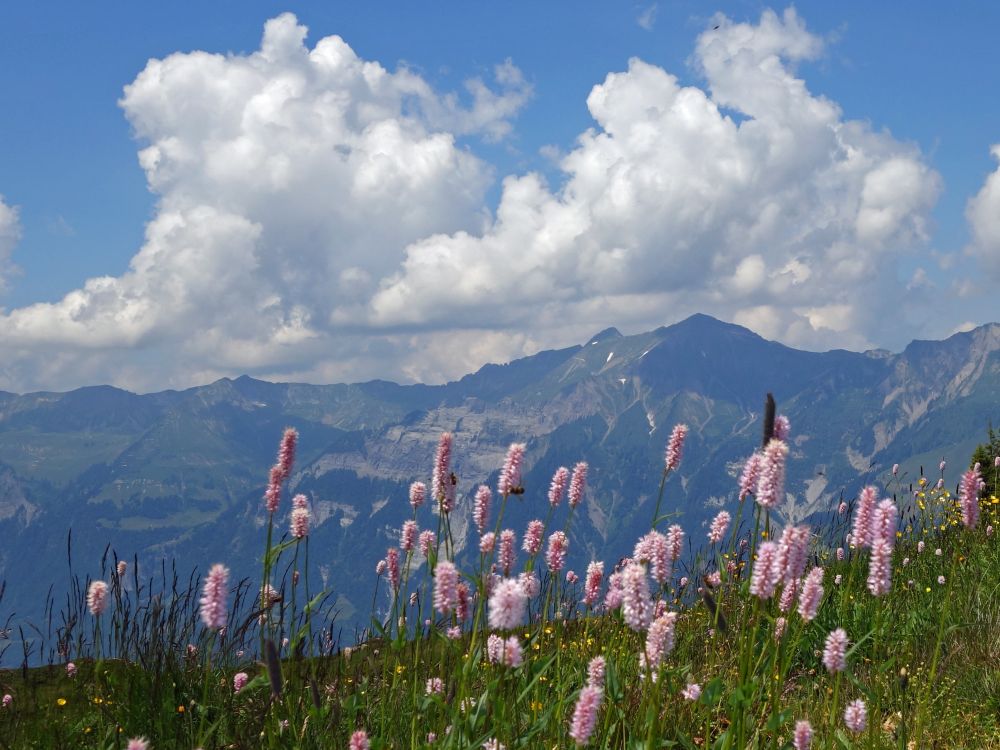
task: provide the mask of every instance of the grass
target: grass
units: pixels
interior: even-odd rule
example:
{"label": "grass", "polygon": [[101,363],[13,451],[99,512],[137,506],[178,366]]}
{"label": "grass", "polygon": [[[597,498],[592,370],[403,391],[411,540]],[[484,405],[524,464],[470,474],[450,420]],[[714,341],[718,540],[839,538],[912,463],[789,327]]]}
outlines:
{"label": "grass", "polygon": [[[516,638],[523,657],[516,667],[492,662],[488,655],[490,607],[484,597],[470,597],[465,621],[433,607],[434,578],[427,576],[419,552],[402,550],[399,589],[390,584],[391,571],[379,576],[371,629],[359,646],[338,648],[332,624],[319,616],[327,592],[314,593],[298,570],[308,571],[308,539],[280,538],[271,513],[261,575],[280,592],[280,601],[261,603],[259,581],[241,581],[230,587],[226,630],[218,633],[199,622],[199,581],[165,565],[154,578],[140,580],[133,568],[120,575],[114,557],[102,561],[111,590],[109,608],[97,618],[86,610],[86,581],[77,582],[64,607],[36,630],[35,653],[21,653],[21,667],[0,671],[0,692],[13,698],[0,712],[0,748],[124,748],[129,737],[148,737],[153,748],[347,748],[352,734],[363,730],[372,748],[562,748],[578,746],[570,734],[576,703],[588,679],[588,663],[600,655],[607,666],[589,746],[615,748],[791,748],[796,721],[809,720],[815,748],[1000,748],[1000,533],[1000,503],[995,486],[978,498],[981,516],[975,528],[965,528],[956,498],[923,477],[912,496],[895,477],[887,477],[882,496],[895,496],[902,511],[892,556],[891,591],[874,597],[868,586],[870,550],[845,546],[856,503],[811,530],[807,569],[822,566],[824,594],[814,619],[779,610],[779,594],[763,599],[750,594],[750,575],[759,546],[778,532],[752,497],[729,509],[737,519],[720,543],[707,546],[690,530],[696,557],[676,561],[663,586],[643,575],[661,609],[677,613],[675,641],[654,670],[639,666],[649,633],[629,627],[622,610],[583,605],[583,578],[570,584],[564,570],[550,573],[543,557],[520,551],[511,573],[540,572],[539,591],[527,604],[527,615],[501,636]],[[412,514],[434,531],[427,568],[454,558],[464,581],[474,592],[497,560],[497,551],[454,557],[449,514],[431,514],[425,506]],[[834,628],[844,628],[850,640],[846,671],[831,675],[822,662],[825,639]],[[548,530],[572,530],[573,511],[564,504],[539,509]],[[858,698],[867,705],[867,728],[854,733],[844,724],[844,706]],[[502,529],[504,496],[494,506],[489,529]],[[10,663],[15,655],[0,641],[0,663]],[[232,678],[245,672],[249,683],[236,693]],[[777,618],[786,617],[785,634],[775,639]],[[701,690],[693,701],[682,694],[692,684]],[[441,692],[429,691],[428,680],[441,680]],[[703,580],[709,573],[719,573],[717,586]],[[48,666],[28,668],[40,658]]]}

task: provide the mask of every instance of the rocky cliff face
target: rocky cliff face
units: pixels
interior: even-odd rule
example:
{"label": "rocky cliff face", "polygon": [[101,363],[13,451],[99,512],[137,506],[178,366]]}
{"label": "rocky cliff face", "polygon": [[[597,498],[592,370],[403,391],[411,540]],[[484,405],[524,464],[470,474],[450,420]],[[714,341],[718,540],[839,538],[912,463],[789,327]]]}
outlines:
{"label": "rocky cliff face", "polygon": [[[794,427],[785,519],[798,520],[825,511],[864,482],[885,479],[896,461],[911,478],[921,463],[964,463],[990,423],[1000,424],[1000,325],[990,325],[937,342],[913,342],[903,353],[800,352],[703,315],[675,325],[631,337],[609,328],[582,346],[547,352],[504,365],[489,365],[459,381],[439,386],[402,386],[384,382],[323,386],[269,383],[242,377],[184,391],[139,396],[109,387],[84,388],[70,393],[0,394],[0,529],[9,541],[0,555],[0,576],[9,584],[0,619],[13,608],[22,616],[41,612],[41,592],[65,579],[66,534],[72,528],[76,571],[100,576],[99,559],[106,546],[147,568],[172,555],[184,568],[224,560],[240,575],[255,576],[262,545],[261,494],[281,431],[288,424],[300,430],[300,452],[290,489],[309,495],[316,516],[309,549],[317,574],[334,593],[348,640],[353,626],[367,622],[375,565],[409,516],[407,489],[412,480],[428,480],[436,443],[442,430],[455,433],[455,465],[461,497],[454,525],[460,550],[473,544],[469,499],[481,481],[493,485],[510,441],[528,443],[524,496],[508,503],[508,525],[520,534],[529,518],[544,517],[548,481],[557,467],[586,459],[592,467],[585,505],[572,523],[570,565],[580,570],[590,558],[618,559],[650,522],[668,434],[678,421],[692,428],[681,469],[667,484],[665,506],[699,542],[704,522],[722,506],[736,505],[735,476],[759,440],[761,403],[770,390]],[[435,524],[428,510],[420,525]]]}

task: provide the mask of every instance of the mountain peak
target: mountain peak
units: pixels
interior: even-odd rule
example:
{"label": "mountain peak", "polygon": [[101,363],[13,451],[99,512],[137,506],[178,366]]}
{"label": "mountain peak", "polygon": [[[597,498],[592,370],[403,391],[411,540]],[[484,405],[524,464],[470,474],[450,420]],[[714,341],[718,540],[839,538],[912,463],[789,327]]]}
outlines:
{"label": "mountain peak", "polygon": [[623,338],[623,334],[615,327],[609,327],[596,334],[587,342],[587,346],[610,340],[613,340]]}

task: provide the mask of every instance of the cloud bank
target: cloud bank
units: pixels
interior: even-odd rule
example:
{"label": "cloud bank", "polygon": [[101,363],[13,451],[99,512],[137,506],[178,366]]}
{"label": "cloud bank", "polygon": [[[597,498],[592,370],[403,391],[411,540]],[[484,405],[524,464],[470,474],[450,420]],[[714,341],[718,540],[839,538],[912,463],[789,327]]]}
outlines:
{"label": "cloud bank", "polygon": [[[900,260],[925,247],[941,179],[916,148],[865,122],[847,119],[836,103],[810,92],[795,66],[823,55],[823,42],[791,11],[764,13],[756,25],[717,17],[697,39],[691,62],[705,86],[685,86],[670,72],[637,59],[593,87],[586,103],[594,122],[559,160],[563,180],[553,187],[538,173],[505,176],[495,213],[484,202],[496,174],[461,138],[503,140],[533,90],[510,60],[496,66],[493,81],[469,80],[463,95],[438,91],[413,71],[363,60],[338,36],[306,45],[306,29],[289,13],[267,22],[259,51],[246,56],[190,52],[152,61],[126,89],[120,103],[141,145],[139,160],[158,203],[143,244],[123,276],[94,278],[59,301],[6,311],[0,317],[0,342],[9,354],[0,375],[7,388],[63,387],[108,381],[141,390],[186,385],[244,372],[277,379],[354,380],[372,377],[440,380],[544,347],[578,342],[608,324],[636,330],[668,323],[702,310],[795,345],[865,347],[881,340],[893,304]],[[969,206],[970,223],[983,226],[976,248],[1000,242],[996,213],[976,206],[1000,198],[997,173]],[[0,262],[4,257],[3,208],[0,203]]]}

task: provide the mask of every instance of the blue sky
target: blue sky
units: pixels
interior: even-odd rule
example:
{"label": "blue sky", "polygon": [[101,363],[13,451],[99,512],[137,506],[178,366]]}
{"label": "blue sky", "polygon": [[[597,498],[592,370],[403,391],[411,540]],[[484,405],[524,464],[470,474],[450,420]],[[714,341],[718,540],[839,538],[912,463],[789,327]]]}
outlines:
{"label": "blue sky", "polygon": [[[441,380],[483,363],[585,339],[586,331],[612,325],[636,332],[701,309],[798,346],[899,347],[912,337],[936,337],[998,317],[986,291],[997,279],[1000,230],[990,218],[1000,193],[987,182],[997,168],[989,148],[1000,141],[1000,70],[993,51],[1000,10],[992,6],[914,4],[902,12],[882,3],[798,3],[790,19],[784,7],[747,3],[434,3],[309,3],[223,2],[208,4],[7,4],[0,14],[0,189],[7,212],[0,215],[0,281],[0,339],[13,355],[0,369],[0,389],[66,388],[104,380],[142,391],[243,372],[279,379],[339,380],[372,377]],[[436,175],[413,192],[402,210],[416,206],[413,225],[367,237],[372,221],[343,229],[359,249],[368,243],[380,260],[369,267],[337,242],[340,226],[319,204],[289,223],[260,209],[265,194],[207,191],[205,174],[172,171],[168,179],[140,165],[137,152],[161,140],[194,148],[215,138],[216,125],[197,130],[171,118],[173,109],[206,94],[205,88],[186,90],[196,59],[166,86],[146,79],[131,104],[119,103],[150,60],[201,50],[246,60],[259,51],[265,22],[289,11],[308,29],[304,49],[337,34],[360,59],[419,79],[423,94],[400,80],[400,111],[379,121],[407,120],[409,105],[421,108],[412,135],[424,146],[443,133],[452,143]],[[879,198],[879,219],[893,226],[833,236],[845,219],[824,209],[822,201],[862,201],[865,175],[829,187],[847,164],[804,158],[801,174],[789,167],[789,187],[815,178],[814,207],[801,210],[781,185],[757,183],[706,196],[700,207],[682,206],[630,240],[629,210],[608,220],[604,205],[619,194],[580,175],[608,144],[579,145],[587,130],[626,143],[623,134],[588,108],[588,94],[614,73],[626,75],[617,113],[644,97],[655,106],[659,71],[705,94],[734,125],[758,119],[763,127],[799,127],[792,105],[712,95],[743,58],[731,43],[712,74],[697,45],[714,26],[762,39],[768,7],[774,9],[782,74],[836,111],[807,126],[821,133],[858,121],[870,133],[843,147],[878,165],[905,163],[901,176],[915,181],[904,195]],[[146,226],[174,210],[203,243],[220,257],[245,259],[284,280],[273,286],[255,278],[235,279],[216,310],[196,295],[197,282],[180,272],[124,280],[132,259],[150,244]],[[514,292],[495,279],[511,249],[544,238],[582,220],[578,234],[532,251],[528,259],[545,257]],[[736,246],[749,215],[769,205],[777,212],[758,251]],[[814,282],[834,264],[842,284],[858,283],[862,300],[876,288],[891,299],[870,313],[841,288]],[[227,321],[243,293],[269,298],[253,332]],[[519,179],[508,195],[513,217],[537,209],[531,231],[507,231],[497,215],[508,175]],[[337,196],[342,182],[281,177],[280,191]],[[655,294],[641,268],[677,268],[684,284]],[[718,219],[726,231],[686,223],[692,211],[731,205]],[[468,268],[474,289],[440,289],[435,274]],[[750,140],[739,146],[744,170],[775,168]],[[320,83],[299,101],[318,112],[339,81]],[[296,285],[303,268],[310,275],[341,274],[341,286]],[[215,224],[222,209],[247,222],[236,238]],[[466,82],[472,78],[496,94],[478,110]],[[745,277],[722,283],[720,269],[751,257]],[[656,133],[657,152],[684,147],[666,126]],[[739,202],[747,191],[775,190],[773,200],[750,206]],[[163,238],[154,270],[184,250]],[[614,288],[606,290],[573,263],[598,269]],[[345,291],[361,295],[340,306],[319,301]],[[213,331],[200,345],[188,339],[198,325]],[[272,155],[296,140],[258,143]],[[691,190],[680,177],[663,202]],[[708,161],[720,157],[708,139],[698,144]],[[157,288],[180,286],[179,297],[157,298]],[[846,272],[844,257],[855,253],[865,261]],[[787,245],[780,258],[767,255],[777,238]],[[754,108],[773,105],[782,112],[776,120]],[[95,291],[86,284],[98,276],[114,280]],[[439,314],[421,306],[443,294]],[[260,74],[280,79],[286,70],[273,66]],[[726,243],[710,265],[698,259]],[[186,267],[217,268],[203,257]],[[966,207],[979,194],[977,221]],[[566,279],[557,285],[538,278],[546,273]],[[427,266],[444,253],[452,265]],[[542,193],[522,179],[535,174]],[[385,205],[388,221],[402,209]],[[630,70],[632,57],[650,68]],[[219,341],[242,342],[220,352]]]}

